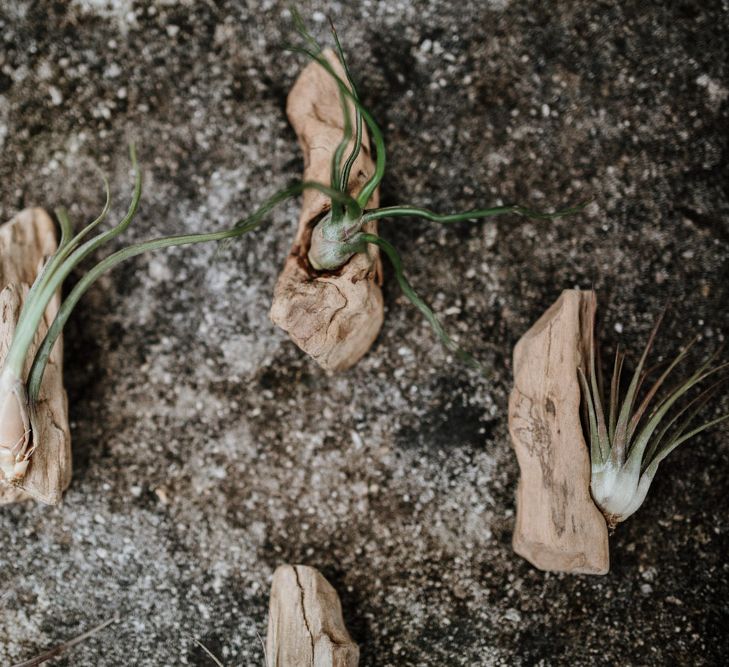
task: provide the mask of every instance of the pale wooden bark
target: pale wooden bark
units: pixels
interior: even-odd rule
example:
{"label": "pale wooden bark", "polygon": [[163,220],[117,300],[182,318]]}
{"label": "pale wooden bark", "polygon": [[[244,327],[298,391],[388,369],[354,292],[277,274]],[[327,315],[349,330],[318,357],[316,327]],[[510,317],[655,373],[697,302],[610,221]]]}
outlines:
{"label": "pale wooden bark", "polygon": [[340,602],[336,591],[316,569],[301,565],[284,565],[277,568],[274,574],[271,591],[266,649],[267,667],[357,667],[359,660],[359,648],[351,639],[344,624]]}
{"label": "pale wooden bark", "polygon": [[[313,225],[330,209],[330,202],[324,194],[314,190],[305,190],[296,238],[276,285],[270,315],[272,321],[286,331],[297,345],[311,356],[325,369],[335,371],[351,367],[368,351],[380,330],[383,320],[383,301],[380,286],[381,267],[378,248],[370,246],[367,254],[358,253],[336,272],[318,272],[312,269],[307,258]],[[304,154],[304,179],[329,185],[331,157],[342,138],[343,118],[338,87],[330,75],[318,63],[312,63],[303,70],[289,94],[287,102],[287,113]],[[349,186],[350,193],[358,193],[374,170],[367,133],[365,128],[362,149],[352,169]],[[344,72],[335,54],[329,49],[324,54],[344,80]],[[379,194],[375,192],[368,203],[368,207],[377,207]],[[365,231],[376,234],[377,222],[365,225]],[[353,119],[355,111],[350,101],[350,111]]]}
{"label": "pale wooden bark", "polygon": [[[50,504],[58,503],[71,480],[71,453],[67,401],[62,379],[62,341],[60,337],[51,354],[43,379],[36,411],[32,416],[32,437],[35,448],[30,459],[30,464],[23,480],[17,486],[0,482],[0,504],[14,502],[31,498]],[[25,209],[12,220],[0,226],[0,285],[4,288],[0,294],[0,366],[4,359],[13,336],[23,300],[45,260],[57,247],[55,226],[47,214],[41,208]],[[33,354],[60,306],[60,294],[56,294],[48,306],[26,363],[25,373],[29,371]]]}
{"label": "pale wooden bark", "polygon": [[540,569],[578,573],[605,574],[609,568],[608,532],[606,521],[590,496],[590,461],[580,419],[581,393],[577,371],[587,358],[596,305],[595,294],[591,291],[565,290],[560,297],[518,342],[514,351],[514,386],[509,403],[509,429],[521,472],[517,495],[517,513],[513,541],[514,550]]}

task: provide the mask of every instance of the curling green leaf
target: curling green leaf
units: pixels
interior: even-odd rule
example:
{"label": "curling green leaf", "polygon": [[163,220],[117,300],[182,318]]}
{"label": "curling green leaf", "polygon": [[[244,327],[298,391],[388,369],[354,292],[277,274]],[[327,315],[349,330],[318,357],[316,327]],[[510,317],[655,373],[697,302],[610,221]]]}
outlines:
{"label": "curling green leaf", "polygon": [[518,205],[510,205],[500,206],[483,209],[472,209],[467,211],[450,214],[440,214],[424,208],[404,205],[400,206],[383,207],[375,210],[366,212],[362,218],[366,222],[388,217],[417,217],[440,223],[449,223],[486,218],[504,214],[514,214],[529,218],[544,219],[551,219],[566,216],[581,211],[586,204],[560,210],[553,213],[547,213],[531,209]]}
{"label": "curling green leaf", "polygon": [[406,298],[422,313],[433,329],[441,342],[446,348],[467,364],[482,371],[487,371],[484,367],[458,345],[447,333],[429,306],[416,292],[405,277],[401,258],[394,246],[384,239],[373,234],[361,233],[359,237],[364,243],[372,244],[381,248],[387,256],[393,267],[399,285]]}
{"label": "curling green leaf", "polygon": [[[130,156],[135,175],[135,185],[131,204],[125,216],[115,227],[91,239],[79,247],[66,258],[65,251],[74,246],[75,240],[68,242],[60,254],[60,264],[48,274],[43,273],[43,280],[32,299],[27,299],[21,311],[15,333],[5,360],[4,368],[11,369],[16,376],[20,377],[27,353],[48,304],[65,279],[77,264],[100,246],[122,233],[132,221],[138,207],[141,194],[142,177],[137,163],[135,146],[130,144]],[[81,232],[82,236],[87,230]]]}
{"label": "curling green leaf", "polygon": [[[30,402],[37,402],[44,372],[53,347],[74,308],[82,296],[101,275],[125,260],[145,252],[170,247],[230,239],[243,235],[257,228],[276,205],[308,189],[314,189],[322,192],[334,200],[346,205],[357,204],[350,196],[319,183],[304,181],[290,186],[274,194],[250,216],[238,222],[233,228],[217,232],[178,235],[148,241],[130,246],[116,252],[100,262],[86,273],[75,286],[63,302],[55,318],[37,351],[29,375],[28,386]],[[141,196],[141,182],[138,195]]]}
{"label": "curling green leaf", "polygon": [[334,79],[340,89],[353,103],[356,108],[361,114],[370,131],[376,149],[375,172],[365,184],[356,198],[360,206],[364,208],[384,176],[386,160],[386,152],[382,132],[371,114],[361,103],[357,97],[339,76],[328,61],[319,54],[309,49],[298,47],[289,47],[292,51],[304,54],[321,65]]}
{"label": "curling green leaf", "polygon": [[[348,187],[351,170],[360,152],[363,138],[362,125],[362,115],[359,108],[355,107],[355,141],[352,149],[342,169],[341,175],[340,190],[346,191]],[[335,41],[336,51],[345,73],[347,81],[355,99],[359,100],[359,96],[342,48],[335,26],[330,18],[330,27]],[[348,116],[348,103],[345,110]]]}

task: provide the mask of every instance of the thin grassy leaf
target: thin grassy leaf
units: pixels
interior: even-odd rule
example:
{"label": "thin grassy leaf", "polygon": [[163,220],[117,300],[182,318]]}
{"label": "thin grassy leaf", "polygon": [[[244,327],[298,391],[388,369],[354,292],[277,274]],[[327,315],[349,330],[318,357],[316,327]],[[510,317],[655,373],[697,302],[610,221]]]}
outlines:
{"label": "thin grassy leaf", "polygon": [[604,454],[601,450],[600,441],[598,435],[597,417],[594,405],[594,399],[582,368],[577,367],[579,381],[582,388],[583,401],[585,406],[588,419],[591,460],[592,464],[603,465],[607,457],[608,452]]}
{"label": "thin grassy leaf", "polygon": [[[342,139],[333,153],[331,158],[330,175],[330,187],[341,191],[345,191],[341,186],[340,167],[344,152],[351,139],[351,122],[348,101],[340,89],[339,93],[344,122]],[[344,210],[341,205],[334,201],[331,201],[331,219],[334,224],[338,223],[342,218]]]}
{"label": "thin grassy leaf", "polygon": [[630,458],[633,461],[642,461],[646,449],[651,437],[671,407],[684,395],[692,388],[705,379],[729,367],[729,362],[706,371],[706,363],[681,386],[667,397],[658,409],[653,412],[652,415],[636,439],[635,443],[631,449]]}
{"label": "thin grassy leaf", "polygon": [[13,667],[35,667],[44,663],[58,656],[96,634],[114,622],[118,620],[117,618],[112,618],[77,636],[31,659],[13,665]]}
{"label": "thin grassy leaf", "polygon": [[310,34],[302,17],[298,10],[293,5],[290,8],[295,29],[309,45],[309,47],[318,53],[321,49],[314,37]]}
{"label": "thin grassy leaf", "polygon": [[627,440],[631,441],[640,421],[657,392],[676,367],[686,356],[697,339],[695,338],[674,359],[647,392],[643,400],[639,406],[635,411],[629,422]]}
{"label": "thin grassy leaf", "polygon": [[201,642],[197,639],[193,637],[194,643],[214,662],[217,667],[224,667],[223,663],[216,657],[214,653],[209,649]]}
{"label": "thin grassy leaf", "polygon": [[514,214],[529,218],[544,219],[551,219],[573,214],[582,210],[586,204],[564,209],[551,213],[547,213],[526,208],[519,205],[509,205],[480,209],[472,209],[467,211],[450,214],[439,214],[428,209],[408,205],[384,207],[371,211],[366,212],[362,219],[366,222],[388,217],[407,217],[422,218],[430,221],[442,223],[451,223],[486,218],[506,214]]}
{"label": "thin grassy leaf", "polygon": [[590,376],[591,388],[596,418],[596,435],[602,459],[606,461],[610,453],[610,443],[608,437],[608,432],[603,409],[601,393],[597,380],[595,365],[595,343],[594,332],[590,331]]}
{"label": "thin grassy leaf", "polygon": [[375,145],[375,171],[362,188],[356,199],[361,207],[364,208],[384,176],[386,164],[386,150],[381,130],[371,114],[361,103],[341,79],[326,59],[308,49],[300,47],[290,47],[292,51],[304,54],[317,62],[331,75],[343,91],[352,101],[354,105],[360,112],[370,131],[372,139]]}
{"label": "thin grassy leaf", "polygon": [[[77,248],[81,241],[99,225],[104,221],[108,214],[111,204],[111,196],[109,182],[105,175],[101,173],[101,177],[104,185],[105,197],[105,203],[100,213],[96,218],[65,244],[61,243],[62,249],[58,255],[57,260],[60,264]],[[65,213],[65,209],[57,209],[57,215],[60,219]]]}
{"label": "thin grassy leaf", "polygon": [[[347,184],[342,182],[341,166],[344,153],[351,140],[352,134],[352,125],[348,99],[340,86],[339,88],[339,96],[343,119],[343,129],[342,138],[336,148],[332,155],[330,171],[330,187],[345,193],[347,189]],[[337,223],[341,219],[343,211],[342,207],[336,202],[331,201],[331,219],[333,223]]]}
{"label": "thin grassy leaf", "polygon": [[708,422],[694,429],[688,433],[680,437],[673,440],[658,452],[656,454],[647,468],[644,474],[654,476],[660,463],[678,447],[685,442],[704,431],[729,419],[729,413]]}
{"label": "thin grassy leaf", "polygon": [[681,436],[688,428],[690,424],[700,413],[722,384],[726,383],[727,378],[722,378],[706,389],[694,398],[673,415],[669,421],[664,425],[658,433],[651,438],[651,441],[644,454],[642,464],[643,469],[647,468],[661,447],[667,433],[688,411],[690,415],[678,426],[672,434],[673,439]]}
{"label": "thin grassy leaf", "polygon": [[[645,352],[645,356],[644,363],[647,359],[648,355],[652,349],[654,342],[655,336],[667,311],[667,306],[658,317],[654,326],[652,333],[655,332],[653,338],[649,339]],[[642,365],[639,381],[636,390],[636,398],[640,394],[643,384],[647,377],[649,377],[653,369],[651,368],[646,369],[645,364]],[[631,441],[629,437],[627,441]]]}
{"label": "thin grassy leaf", "polygon": [[342,191],[346,191],[346,184],[342,186],[341,173],[341,166],[344,153],[352,138],[352,126],[348,98],[342,93],[340,88],[339,94],[343,117],[343,135],[332,156],[331,167],[331,174],[330,187]]}
{"label": "thin grassy leaf", "polygon": [[592,344],[595,348],[596,370],[597,385],[599,394],[599,398],[601,405],[605,406],[604,395],[604,376],[601,358],[602,360],[601,353],[597,341],[597,337],[594,332],[594,324],[591,328],[593,329]]}
{"label": "thin grassy leaf", "polygon": [[[698,376],[705,372],[715,364],[721,353],[721,347],[712,353],[694,373],[691,377]],[[671,398],[675,392],[680,390],[686,380],[681,380],[678,384],[671,388],[661,400],[657,402],[656,406],[652,410],[651,415],[659,410],[667,400]]]}
{"label": "thin grassy leaf", "polygon": [[[72,232],[72,225],[64,209],[60,209],[55,211],[61,230],[61,237],[56,250],[47,260],[31,286],[24,302],[33,301],[36,293],[40,290],[50,276],[55,270],[62,258],[63,249],[70,243]],[[18,324],[21,322],[19,318]]]}
{"label": "thin grassy leaf", "polygon": [[[355,140],[351,151],[342,169],[341,176],[340,190],[346,191],[348,187],[351,170],[361,149],[363,136],[363,129],[362,114],[356,106],[355,108]],[[335,43],[336,52],[344,70],[349,86],[355,99],[360,100],[359,95],[348,65],[335,27],[331,18],[329,18],[330,26]]]}
{"label": "thin grassy leaf", "polygon": [[[104,220],[110,208],[111,200],[110,189],[108,180],[102,173],[106,200],[101,214],[78,234],[74,238],[72,224],[64,208],[57,209],[56,213],[61,230],[61,237],[56,251],[46,262],[30,289],[23,303],[33,303],[37,294],[51,278],[57,269],[75,248],[83,237]],[[22,322],[23,314],[21,309],[18,325]]]}
{"label": "thin grassy leaf", "polygon": [[608,429],[609,433],[610,443],[614,442],[617,418],[619,400],[620,384],[624,359],[624,355],[620,351],[619,346],[617,347],[611,383],[610,404],[609,425]]}
{"label": "thin grassy leaf", "polygon": [[[348,100],[342,87],[338,85],[340,102],[343,116],[343,136],[333,154],[330,163],[330,188],[342,191],[346,191],[346,183],[342,184],[341,171],[342,158],[352,136],[352,126]],[[295,28],[313,50],[316,55],[313,59],[325,61],[324,57],[321,55],[322,49],[320,45],[308,31],[301,16],[296,9],[292,7],[292,12]],[[335,201],[331,201],[331,218],[334,223],[339,222],[343,213],[341,205]]]}
{"label": "thin grassy leaf", "polygon": [[664,315],[662,312],[653,328],[638,364],[633,375],[632,379],[623,401],[616,426],[612,449],[613,459],[617,465],[622,465],[625,460],[628,448],[628,426],[635,402],[638,389],[642,380],[642,372],[645,362],[653,344]]}

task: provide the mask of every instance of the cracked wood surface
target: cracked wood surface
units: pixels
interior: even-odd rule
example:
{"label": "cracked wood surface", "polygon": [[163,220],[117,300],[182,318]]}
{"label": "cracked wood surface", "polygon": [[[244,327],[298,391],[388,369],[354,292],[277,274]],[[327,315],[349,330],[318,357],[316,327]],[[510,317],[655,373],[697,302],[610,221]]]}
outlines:
{"label": "cracked wood surface", "polygon": [[509,430],[521,473],[517,494],[517,511],[513,542],[514,551],[540,569],[575,573],[606,574],[609,568],[608,532],[605,519],[590,496],[590,459],[580,419],[580,390],[577,369],[585,361],[592,331],[596,306],[595,293],[591,291],[565,290],[558,299],[517,343],[514,352],[514,385],[509,402]]}
{"label": "cracked wood surface", "polygon": [[274,574],[271,591],[266,649],[267,667],[357,667],[359,660],[359,648],[351,639],[344,624],[340,602],[336,591],[316,569],[301,565],[282,565],[277,568]]}
{"label": "cracked wood surface", "polygon": [[[309,265],[307,257],[313,225],[331,208],[328,198],[318,191],[306,190],[303,194],[298,228],[294,244],[276,284],[270,314],[271,320],[287,332],[295,343],[327,370],[338,371],[351,367],[368,351],[378,334],[383,321],[383,301],[380,287],[381,267],[378,248],[369,245],[368,253],[358,253],[336,272],[316,272]],[[338,88],[331,76],[318,63],[311,63],[303,70],[290,92],[287,101],[287,114],[296,133],[304,155],[304,180],[329,184],[331,157],[342,138],[343,118]],[[363,126],[362,149],[352,169],[349,186],[350,194],[358,193],[374,170],[367,131]],[[344,72],[335,54],[327,48],[323,53],[343,79]],[[377,190],[368,203],[369,208],[378,206],[379,195]],[[370,233],[377,233],[377,222],[371,222],[363,228]],[[353,105],[349,101],[352,118],[354,113]]]}
{"label": "cracked wood surface", "polygon": [[[71,452],[67,400],[62,378],[63,345],[60,337],[51,354],[44,375],[37,407],[31,419],[34,449],[25,478],[17,485],[9,485],[0,479],[0,505],[32,498],[48,504],[58,504],[71,479]],[[25,209],[10,221],[0,226],[0,284],[3,288],[0,294],[0,365],[3,361],[13,336],[24,298],[46,258],[57,248],[55,225],[46,212],[39,208]],[[26,362],[25,373],[29,371],[33,355],[60,305],[60,293],[57,293],[47,307]]]}

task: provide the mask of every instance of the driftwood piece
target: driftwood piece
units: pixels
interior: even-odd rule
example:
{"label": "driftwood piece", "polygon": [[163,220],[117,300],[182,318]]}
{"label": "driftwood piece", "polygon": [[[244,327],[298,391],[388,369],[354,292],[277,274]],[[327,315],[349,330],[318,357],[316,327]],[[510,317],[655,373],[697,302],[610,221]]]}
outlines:
{"label": "driftwood piece", "polygon": [[606,522],[590,495],[590,459],[580,419],[581,392],[576,369],[586,361],[596,306],[595,292],[566,289],[559,298],[518,342],[514,351],[514,386],[509,403],[509,429],[521,472],[517,495],[517,511],[513,542],[514,550],[540,569],[575,573],[606,574],[609,568],[608,532]]}
{"label": "driftwood piece", "polygon": [[[15,486],[0,480],[0,505],[31,498],[50,504],[58,503],[71,480],[71,453],[67,401],[62,378],[63,340],[59,337],[46,368],[32,425],[33,451],[25,478]],[[0,294],[0,366],[4,359],[13,336],[24,298],[46,258],[57,248],[55,225],[46,212],[39,208],[24,210],[12,220],[0,226],[0,284],[3,288]],[[60,294],[56,294],[47,307],[26,364],[25,373],[29,371],[33,355],[60,306]]]}
{"label": "driftwood piece", "polygon": [[[368,351],[379,332],[383,321],[383,301],[380,287],[381,267],[378,248],[370,246],[367,253],[358,253],[336,272],[317,272],[310,265],[307,258],[312,230],[315,224],[331,208],[328,198],[317,190],[305,190],[295,241],[275,287],[270,316],[272,321],[287,332],[295,343],[327,370],[338,371],[351,367]],[[312,63],[303,70],[290,92],[287,101],[287,113],[304,154],[304,180],[329,184],[331,157],[342,138],[343,116],[338,87],[330,75],[318,63]],[[349,192],[356,195],[374,171],[367,131],[363,128],[362,148],[351,172]],[[324,54],[344,81],[344,72],[336,55],[329,49]],[[366,232],[377,233],[377,222],[371,222],[363,228]],[[368,203],[368,207],[377,207],[379,197],[377,190]],[[354,106],[349,101],[352,119],[354,115]]]}
{"label": "driftwood piece", "polygon": [[282,565],[277,568],[274,574],[271,591],[266,647],[267,667],[357,667],[359,660],[359,648],[351,639],[344,624],[340,602],[336,591],[316,569],[301,565]]}

